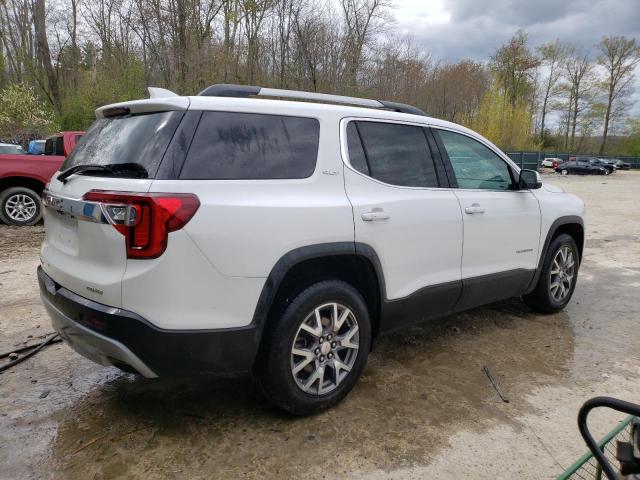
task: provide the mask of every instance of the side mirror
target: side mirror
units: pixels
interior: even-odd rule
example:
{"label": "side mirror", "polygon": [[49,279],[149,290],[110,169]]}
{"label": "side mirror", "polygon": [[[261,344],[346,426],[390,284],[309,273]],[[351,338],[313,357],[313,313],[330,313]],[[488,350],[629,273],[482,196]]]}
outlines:
{"label": "side mirror", "polygon": [[538,189],[542,187],[542,180],[540,174],[534,170],[520,169],[519,180],[518,184],[520,190],[533,189]]}

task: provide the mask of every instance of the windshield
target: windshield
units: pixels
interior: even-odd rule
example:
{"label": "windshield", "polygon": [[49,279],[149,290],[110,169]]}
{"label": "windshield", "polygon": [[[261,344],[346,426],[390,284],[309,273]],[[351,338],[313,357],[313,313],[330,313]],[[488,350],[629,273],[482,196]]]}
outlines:
{"label": "windshield", "polygon": [[[155,177],[158,167],[168,145],[183,115],[183,112],[171,111],[97,119],[78,143],[74,150],[61,167],[63,171],[78,165],[139,165],[138,173],[132,169],[132,175],[139,179],[139,171],[146,171],[149,178]],[[99,171],[91,171],[86,174],[100,175]]]}

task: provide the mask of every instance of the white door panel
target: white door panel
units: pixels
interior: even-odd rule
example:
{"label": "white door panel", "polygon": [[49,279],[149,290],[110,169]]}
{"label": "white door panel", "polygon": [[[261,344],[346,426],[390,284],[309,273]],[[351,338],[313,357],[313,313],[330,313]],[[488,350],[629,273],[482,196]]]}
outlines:
{"label": "white door panel", "polygon": [[460,280],[460,268],[462,241],[462,222],[460,208],[454,193],[447,189],[406,188],[386,185],[355,172],[349,168],[345,168],[345,182],[348,196],[353,206],[355,229],[355,240],[369,245],[375,250],[380,260],[385,277],[387,299],[398,299],[411,294],[424,287]]}
{"label": "white door panel", "polygon": [[540,230],[540,214],[538,202],[534,195],[527,191],[506,191],[456,190],[455,193],[459,200],[463,212],[464,232],[462,271],[462,279],[519,269],[531,270],[536,268],[536,263]]}

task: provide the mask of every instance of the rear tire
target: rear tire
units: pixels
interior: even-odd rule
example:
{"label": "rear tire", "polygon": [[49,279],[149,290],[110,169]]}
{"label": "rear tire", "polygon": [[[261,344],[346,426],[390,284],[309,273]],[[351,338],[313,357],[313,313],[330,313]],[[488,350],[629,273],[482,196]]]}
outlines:
{"label": "rear tire", "polygon": [[543,313],[555,313],[563,309],[569,302],[573,294],[577,279],[580,259],[574,238],[567,234],[561,234],[552,240],[547,251],[536,287],[531,293],[523,296],[525,303],[535,311]]}
{"label": "rear tire", "polygon": [[315,283],[297,295],[285,309],[283,314],[272,323],[270,330],[264,333],[263,342],[254,372],[257,382],[267,399],[277,406],[295,415],[305,416],[327,409],[342,400],[354,386],[365,367],[371,343],[371,329],[368,309],[364,300],[356,289],[343,281],[331,280]]}
{"label": "rear tire", "polygon": [[5,190],[0,193],[0,220],[9,225],[20,226],[28,226],[35,225],[41,218],[41,200],[39,195],[34,191],[25,187],[12,187]]}

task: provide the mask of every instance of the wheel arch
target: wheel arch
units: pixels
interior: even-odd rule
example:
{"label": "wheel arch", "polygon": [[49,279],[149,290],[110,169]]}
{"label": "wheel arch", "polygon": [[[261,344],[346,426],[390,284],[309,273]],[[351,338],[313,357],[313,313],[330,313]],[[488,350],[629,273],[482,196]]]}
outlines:
{"label": "wheel arch", "polygon": [[271,323],[277,320],[290,301],[308,286],[319,281],[331,279],[343,280],[356,288],[362,295],[369,309],[372,325],[372,339],[379,332],[381,304],[385,294],[384,280],[377,255],[370,246],[351,242],[335,242],[306,246],[295,249],[282,256],[273,267],[260,294],[252,322],[258,326],[260,340]]}
{"label": "wheel arch", "polygon": [[554,221],[548,231],[539,256],[538,265],[534,276],[525,293],[530,293],[534,289],[538,282],[544,261],[546,257],[549,246],[554,239],[559,235],[565,233],[571,235],[576,243],[579,255],[580,264],[582,260],[585,239],[584,230],[584,223],[582,218],[578,216],[563,216]]}
{"label": "wheel arch", "polygon": [[37,178],[28,176],[8,176],[0,178],[0,192],[13,187],[21,187],[28,188],[34,191],[41,196],[43,191],[45,187],[45,183],[41,180]]}

